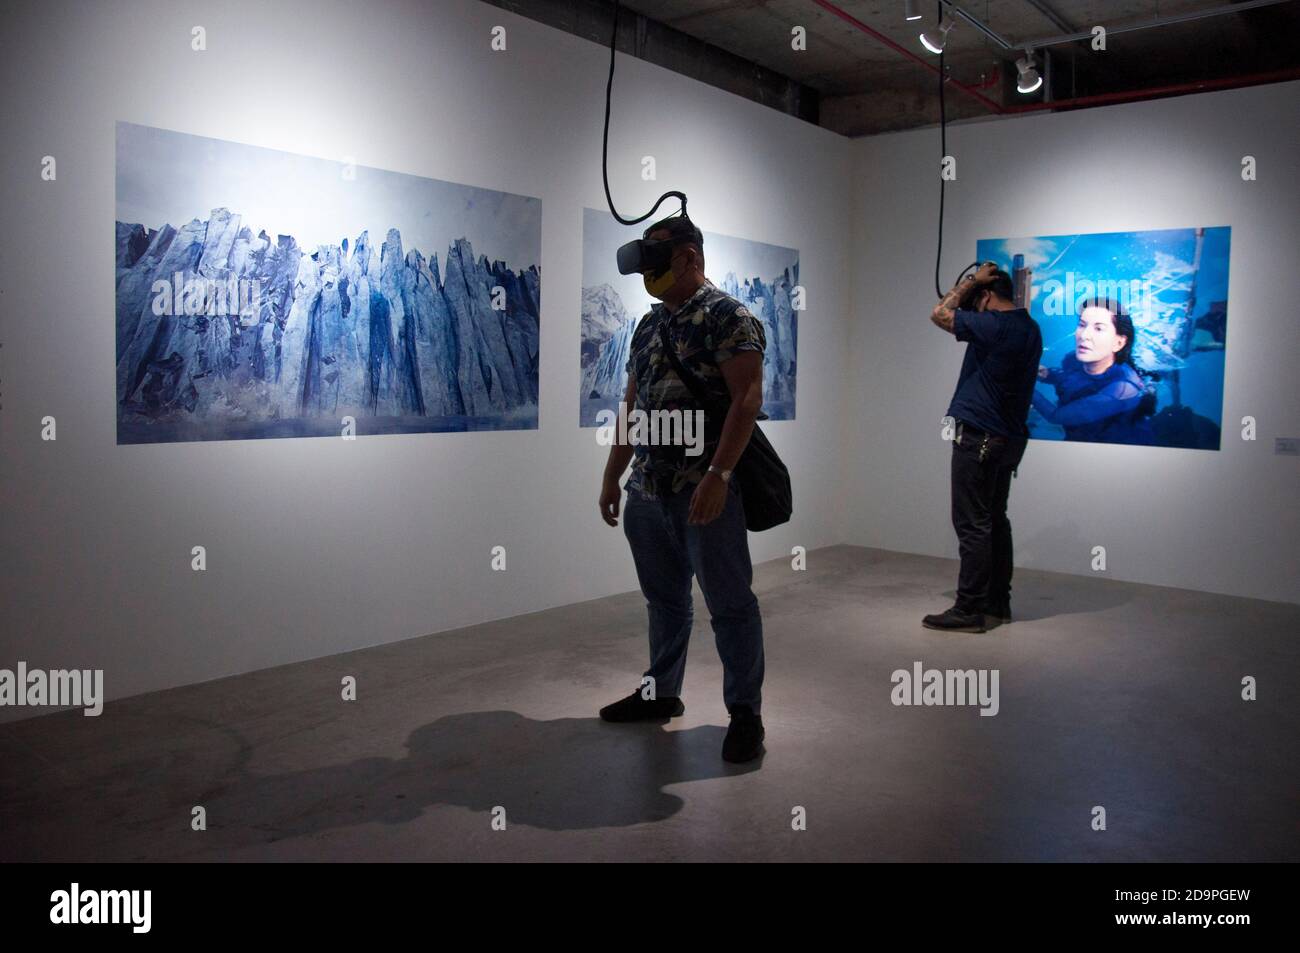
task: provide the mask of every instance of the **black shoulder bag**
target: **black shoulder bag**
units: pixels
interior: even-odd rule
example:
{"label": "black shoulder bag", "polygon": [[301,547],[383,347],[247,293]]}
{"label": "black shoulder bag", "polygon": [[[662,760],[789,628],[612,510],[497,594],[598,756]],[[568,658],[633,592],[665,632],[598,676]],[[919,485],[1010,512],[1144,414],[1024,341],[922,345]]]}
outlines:
{"label": "black shoulder bag", "polygon": [[[747,529],[756,533],[787,522],[792,516],[792,489],[788,470],[756,422],[751,435],[731,478],[739,481]],[[661,343],[674,371],[704,408],[706,415],[716,415],[721,422],[730,406],[721,406],[711,398],[695,374],[684,367],[668,336],[665,320],[661,320],[658,331]]]}

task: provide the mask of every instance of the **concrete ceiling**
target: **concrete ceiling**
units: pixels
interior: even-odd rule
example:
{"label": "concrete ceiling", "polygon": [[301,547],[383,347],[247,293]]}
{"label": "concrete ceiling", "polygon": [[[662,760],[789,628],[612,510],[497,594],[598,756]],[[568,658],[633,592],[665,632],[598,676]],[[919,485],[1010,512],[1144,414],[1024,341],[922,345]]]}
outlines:
{"label": "concrete ceiling", "polygon": [[[1146,98],[1152,88],[1204,84],[1210,88],[1300,77],[1300,0],[1295,0],[1140,30],[1116,32],[1129,25],[1227,6],[1226,0],[973,0],[956,4],[1011,45],[1005,49],[974,25],[959,18],[945,49],[948,119],[1005,116],[1030,104],[1052,102],[1055,108],[1081,108],[1089,104],[1068,102],[1083,97]],[[853,137],[932,124],[938,121],[937,71],[939,58],[921,48],[918,33],[935,25],[939,0],[918,0],[922,22],[905,21],[903,0],[623,0],[619,49]],[[612,21],[613,0],[487,0],[496,5],[608,45]],[[1109,31],[1105,51],[1094,51],[1087,39],[1038,49],[1038,69],[1051,79],[1037,92],[1026,96],[1015,92],[1016,63],[1026,42],[1093,30],[1099,24]],[[854,19],[924,61],[919,63],[848,21]],[[806,51],[792,49],[792,28],[806,28]]]}

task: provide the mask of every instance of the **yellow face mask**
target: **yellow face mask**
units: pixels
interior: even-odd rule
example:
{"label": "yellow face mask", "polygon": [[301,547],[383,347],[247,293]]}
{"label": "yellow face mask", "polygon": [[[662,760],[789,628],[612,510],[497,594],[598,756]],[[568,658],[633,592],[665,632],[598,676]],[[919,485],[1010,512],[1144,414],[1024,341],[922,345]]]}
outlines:
{"label": "yellow face mask", "polygon": [[672,273],[671,266],[655,278],[648,273],[643,275],[643,282],[647,293],[657,299],[662,300],[663,296],[672,288],[677,281],[677,277]]}

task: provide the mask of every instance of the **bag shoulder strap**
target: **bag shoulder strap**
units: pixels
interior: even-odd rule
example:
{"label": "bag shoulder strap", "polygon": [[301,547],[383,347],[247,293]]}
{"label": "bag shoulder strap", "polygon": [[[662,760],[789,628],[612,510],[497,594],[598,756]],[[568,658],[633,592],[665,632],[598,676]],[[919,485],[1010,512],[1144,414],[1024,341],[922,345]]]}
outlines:
{"label": "bag shoulder strap", "polygon": [[707,409],[716,408],[716,403],[695,374],[684,366],[671,341],[668,334],[666,321],[661,320],[658,329],[660,340],[666,355],[675,372],[695,398]]}
{"label": "bag shoulder strap", "polygon": [[[672,341],[668,337],[668,326],[666,321],[659,320],[659,341],[663,346],[664,354],[668,354],[668,362],[686,387],[697,401],[703,404],[706,410],[722,411],[724,416],[732,405],[723,406],[711,398],[693,371],[687,371],[677,353],[677,348],[672,346]],[[758,415],[754,420],[770,420],[771,418],[759,408]]]}

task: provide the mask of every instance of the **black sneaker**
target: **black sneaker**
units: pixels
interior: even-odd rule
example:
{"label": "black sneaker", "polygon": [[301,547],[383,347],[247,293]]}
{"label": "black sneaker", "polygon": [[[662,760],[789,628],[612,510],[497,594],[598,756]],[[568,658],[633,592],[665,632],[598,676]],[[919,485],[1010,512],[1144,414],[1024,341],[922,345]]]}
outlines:
{"label": "black sneaker", "polygon": [[599,712],[600,718],[606,721],[623,723],[650,720],[661,720],[679,716],[684,713],[684,705],[679,697],[662,697],[651,700],[643,699],[639,689],[629,696],[602,708]]}
{"label": "black sneaker", "polygon": [[942,613],[927,615],[922,619],[922,625],[926,628],[949,631],[973,632],[982,633],[987,631],[983,613],[959,611],[955,605]]}
{"label": "black sneaker", "polygon": [[754,714],[749,707],[737,705],[731,712],[731,722],[722,747],[722,756],[725,761],[736,763],[749,762],[764,752],[762,743],[765,737],[765,731],[760,716]]}

